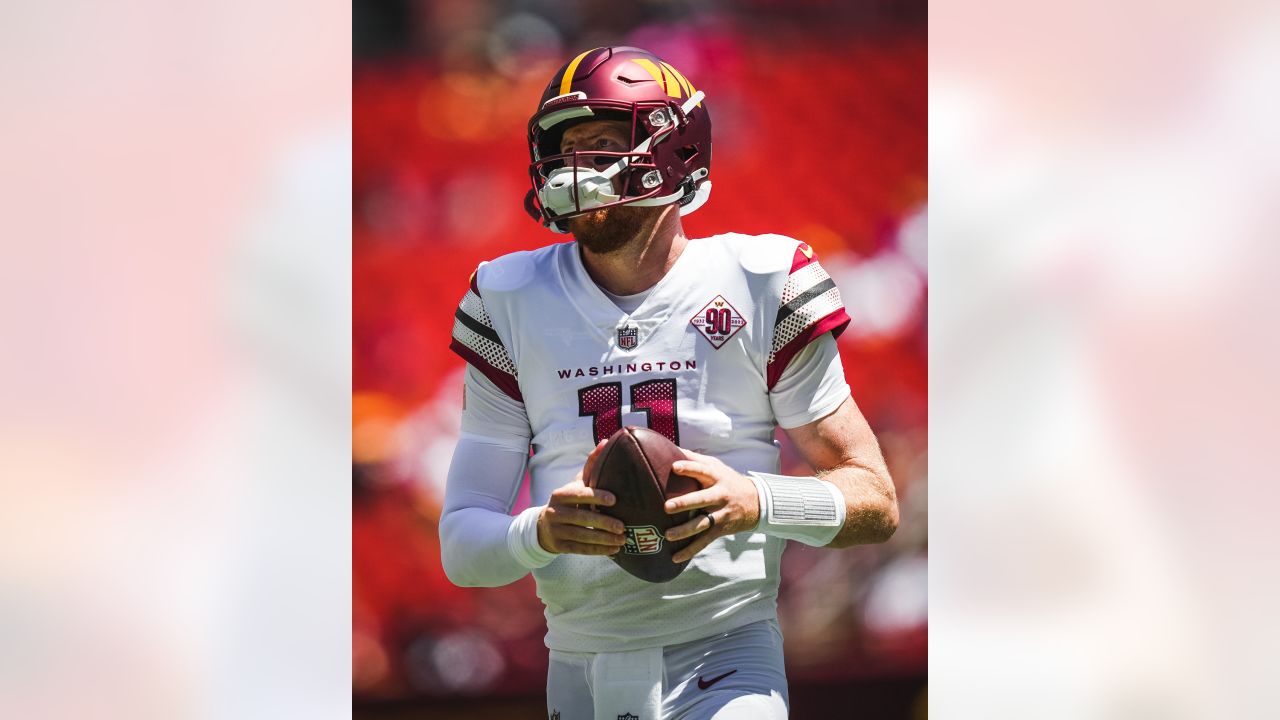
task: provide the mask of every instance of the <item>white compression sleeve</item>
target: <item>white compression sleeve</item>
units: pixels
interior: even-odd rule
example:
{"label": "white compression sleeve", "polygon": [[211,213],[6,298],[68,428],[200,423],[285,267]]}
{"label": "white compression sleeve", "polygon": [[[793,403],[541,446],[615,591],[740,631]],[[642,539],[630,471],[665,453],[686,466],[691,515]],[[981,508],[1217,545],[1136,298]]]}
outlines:
{"label": "white compression sleeve", "polygon": [[[449,579],[458,586],[500,586],[521,579],[530,569],[548,564],[555,556],[541,548],[537,541],[536,520],[541,507],[532,507],[513,518],[510,511],[521,483],[528,456],[528,426],[523,405],[510,398],[480,374],[469,367],[466,380],[467,403],[463,415],[463,431],[453,456],[448,476],[440,527],[442,564]],[[487,430],[483,435],[472,431],[480,428]]]}
{"label": "white compression sleeve", "polygon": [[514,582],[528,573],[530,569],[548,564],[555,555],[542,549],[537,540],[536,520],[541,507],[532,507],[513,518],[509,513],[523,476],[527,454],[479,436],[463,435],[455,449],[448,477],[444,507],[440,522],[441,554],[445,573],[454,584],[467,587],[494,587]]}

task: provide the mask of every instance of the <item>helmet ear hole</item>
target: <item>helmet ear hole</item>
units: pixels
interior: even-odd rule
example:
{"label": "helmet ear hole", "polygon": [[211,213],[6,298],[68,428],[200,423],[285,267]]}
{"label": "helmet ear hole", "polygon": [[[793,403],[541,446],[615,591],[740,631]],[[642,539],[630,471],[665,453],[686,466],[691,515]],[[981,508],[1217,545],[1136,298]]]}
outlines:
{"label": "helmet ear hole", "polygon": [[699,153],[698,148],[692,145],[688,145],[674,151],[674,154],[683,162],[687,163],[696,157]]}

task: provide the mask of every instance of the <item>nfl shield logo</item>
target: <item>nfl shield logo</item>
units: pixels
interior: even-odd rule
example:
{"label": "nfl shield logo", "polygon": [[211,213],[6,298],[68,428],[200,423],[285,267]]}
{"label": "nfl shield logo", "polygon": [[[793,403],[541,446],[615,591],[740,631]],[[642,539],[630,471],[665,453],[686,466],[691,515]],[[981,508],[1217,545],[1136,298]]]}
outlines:
{"label": "nfl shield logo", "polygon": [[625,526],[625,545],[622,551],[627,554],[645,555],[657,553],[661,550],[663,537],[655,526]]}
{"label": "nfl shield logo", "polygon": [[638,328],[630,326],[617,328],[617,343],[619,348],[625,350],[634,349],[638,343]]}

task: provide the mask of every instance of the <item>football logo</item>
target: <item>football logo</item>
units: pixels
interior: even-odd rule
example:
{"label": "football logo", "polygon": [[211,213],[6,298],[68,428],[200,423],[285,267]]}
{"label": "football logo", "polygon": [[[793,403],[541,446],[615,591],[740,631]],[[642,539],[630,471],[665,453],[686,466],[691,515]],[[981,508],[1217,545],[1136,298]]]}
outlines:
{"label": "football logo", "polygon": [[620,349],[627,350],[634,349],[638,343],[638,328],[631,326],[624,326],[617,329],[617,344]]}
{"label": "football logo", "polygon": [[721,295],[717,295],[690,320],[690,324],[718,350],[723,345],[746,324],[746,319]]}
{"label": "football logo", "polygon": [[628,554],[639,555],[655,554],[661,550],[663,537],[655,526],[627,526],[625,530],[625,545],[623,551]]}

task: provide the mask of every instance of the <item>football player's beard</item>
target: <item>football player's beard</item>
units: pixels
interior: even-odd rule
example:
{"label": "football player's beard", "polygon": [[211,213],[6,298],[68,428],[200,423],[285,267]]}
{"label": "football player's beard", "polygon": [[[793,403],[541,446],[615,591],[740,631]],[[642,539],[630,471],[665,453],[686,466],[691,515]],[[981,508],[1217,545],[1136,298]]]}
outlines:
{"label": "football player's beard", "polygon": [[662,208],[636,207],[621,205],[594,211],[567,220],[568,228],[578,242],[588,251],[595,254],[607,254],[617,251],[647,230],[661,212]]}

